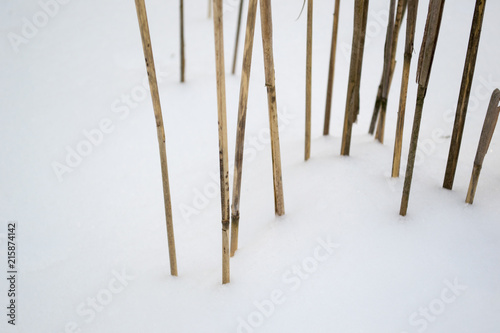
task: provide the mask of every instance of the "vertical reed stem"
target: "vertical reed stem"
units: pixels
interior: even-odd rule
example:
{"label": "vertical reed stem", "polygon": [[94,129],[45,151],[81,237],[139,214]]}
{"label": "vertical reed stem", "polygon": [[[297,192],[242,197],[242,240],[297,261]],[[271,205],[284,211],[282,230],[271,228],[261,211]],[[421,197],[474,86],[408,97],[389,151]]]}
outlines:
{"label": "vertical reed stem", "polygon": [[275,203],[275,213],[279,216],[284,215],[285,211],[284,204],[282,179],[281,162],[279,139],[278,118],[276,98],[275,77],[272,34],[272,17],[271,0],[260,0],[261,26],[263,45],[265,70],[266,84],[268,100],[269,117],[272,154],[273,172]]}
{"label": "vertical reed stem", "polygon": [[345,114],[341,150],[341,155],[348,156],[350,153],[350,148],[352,132],[352,127],[359,104],[359,83],[361,76],[361,69],[363,58],[364,41],[365,37],[367,14],[369,2],[368,0],[355,0],[354,26],[349,77],[347,93]]}
{"label": "vertical reed stem", "polygon": [[240,219],[240,199],[242,175],[244,148],[244,143],[249,84],[251,70],[254,36],[258,0],[250,0],[249,3],[246,32],[243,57],[242,73],[241,78],[238,113],[235,156],[231,215],[231,250],[230,255],[233,256],[238,247],[239,217]]}
{"label": "vertical reed stem", "polygon": [[307,23],[307,35],[306,58],[306,112],[305,145],[305,155],[304,157],[306,161],[310,158],[311,142],[311,108],[312,98],[311,94],[312,84],[312,49],[313,27],[313,0],[308,0]]}
{"label": "vertical reed stem", "polygon": [[240,0],[239,10],[238,17],[237,28],[235,40],[235,45],[233,58],[232,69],[232,74],[236,74],[235,73],[237,58],[239,43],[240,32],[241,26],[242,15],[243,7],[244,0]]}
{"label": "vertical reed stem", "polygon": [[449,153],[443,186],[445,188],[451,190],[453,186],[458,160],[466,117],[469,100],[475,69],[482,26],[484,15],[486,0],[477,0],[474,13],[465,63],[464,69],[455,118]]}
{"label": "vertical reed stem", "polygon": [[327,135],[329,134],[331,114],[333,91],[335,68],[336,53],[338,30],[339,14],[340,0],[335,0],[335,4],[333,26],[331,47],[330,56],[329,71],[327,87],[327,92],[325,112],[325,117],[324,124],[323,135]]}
{"label": "vertical reed stem", "polygon": [[399,106],[396,131],[394,152],[393,156],[392,177],[399,177],[402,147],[403,133],[407,96],[409,77],[414,42],[416,23],[418,8],[418,0],[408,0],[408,12],[406,36],[406,41],[402,79],[401,86]]}
{"label": "vertical reed stem", "polygon": [[181,76],[180,80],[181,82],[185,82],[185,51],[184,30],[184,0],[180,0],[180,51],[181,57],[180,68]]}
{"label": "vertical reed stem", "polygon": [[175,244],[170,193],[169,185],[167,159],[166,151],[165,136],[162,114],[155,68],[150,36],[146,9],[144,0],[135,0],[136,7],[144,53],[152,100],[156,123],[157,134],[159,145],[160,160],[161,166],[164,201],[169,254],[171,276],[177,276],[177,266]]}
{"label": "vertical reed stem", "polygon": [[395,10],[396,0],[391,0],[390,5],[388,24],[386,36],[385,48],[384,57],[384,61],[382,93],[380,107],[380,111],[379,120],[375,137],[380,143],[384,142],[385,119],[386,117],[387,102],[392,66],[392,43],[394,36],[394,15]]}
{"label": "vertical reed stem", "polygon": [[221,200],[222,220],[222,284],[230,283],[229,232],[230,217],[229,190],[228,157],[227,134],[226,107],[225,78],[224,55],[223,22],[223,8],[222,0],[213,0],[213,7],[214,32],[216,65],[217,85],[218,117],[219,141],[220,175]]}
{"label": "vertical reed stem", "polygon": [[499,102],[500,102],[500,89],[496,89],[492,94],[482,130],[474,163],[474,165],[467,195],[466,203],[472,204],[473,202],[478,182],[480,173],[485,157],[490,145],[498,119],[500,110]]}
{"label": "vertical reed stem", "polygon": [[427,19],[421,48],[419,58],[417,75],[418,89],[415,113],[406,173],[400,211],[400,215],[405,216],[407,212],[409,198],[412,179],[417,146],[423,107],[429,81],[436,48],[441,24],[445,0],[430,0]]}

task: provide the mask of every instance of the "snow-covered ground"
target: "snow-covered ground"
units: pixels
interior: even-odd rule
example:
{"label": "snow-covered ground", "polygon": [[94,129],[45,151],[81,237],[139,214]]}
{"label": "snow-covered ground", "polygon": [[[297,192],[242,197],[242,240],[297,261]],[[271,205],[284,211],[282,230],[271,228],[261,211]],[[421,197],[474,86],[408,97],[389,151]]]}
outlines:
{"label": "snow-covered ground", "polygon": [[[305,15],[296,20],[303,1],[273,0],[274,40],[286,215],[277,219],[274,214],[271,160],[259,19],[257,23],[249,101],[241,207],[240,248],[231,262],[231,284],[221,286],[221,247],[216,95],[212,20],[207,19],[207,0],[186,0],[187,83],[179,84],[178,1],[147,0],[147,5],[166,130],[179,276],[170,277],[157,140],[151,101],[144,87],[146,75],[134,1],[59,0],[56,7],[53,0],[2,0],[0,7],[0,102],[0,202],[1,332],[343,332],[410,332],[500,332],[500,176],[499,133],[495,134],[483,168],[474,205],[464,203],[474,156],[491,92],[500,85],[499,1],[488,1],[471,99],[454,190],[441,189],[475,1],[457,0],[447,2],[425,107],[408,217],[398,216],[403,179],[390,179],[406,20],[402,29],[389,104],[385,145],[378,144],[367,132],[381,72],[388,1],[371,0],[361,91],[361,114],[354,130],[350,157],[339,157],[352,32],[352,1],[342,1],[341,8],[331,136],[322,136],[325,95],[334,1],[315,1],[314,26],[312,158],[304,163]],[[239,0],[225,0],[225,23],[229,148],[233,160],[240,75],[229,75]],[[17,220],[17,326],[7,324],[7,224]],[[416,92],[415,69],[428,3],[421,0],[409,94],[402,171],[404,176]]]}

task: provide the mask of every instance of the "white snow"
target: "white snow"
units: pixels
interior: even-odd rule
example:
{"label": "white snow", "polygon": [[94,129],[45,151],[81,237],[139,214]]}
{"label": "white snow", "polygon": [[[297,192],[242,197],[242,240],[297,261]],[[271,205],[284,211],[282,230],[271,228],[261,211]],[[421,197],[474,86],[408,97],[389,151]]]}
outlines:
{"label": "white snow", "polygon": [[[398,215],[416,94],[415,72],[428,2],[421,0],[407,107],[401,178],[390,179],[406,20],[400,34],[396,68],[389,101],[385,145],[378,144],[367,132],[381,72],[388,1],[371,0],[361,91],[361,112],[354,129],[350,157],[339,157],[352,32],[352,1],[341,2],[331,136],[322,135],[334,1],[316,1],[314,10],[312,159],[303,162],[304,139],[306,14],[297,19],[303,1],[273,0],[274,42],[286,216],[275,218],[260,24],[257,20],[247,122],[247,154],[244,160],[239,248],[231,263],[231,284],[221,286],[221,247],[216,90],[212,20],[207,18],[207,1],[185,0],[187,83],[179,84],[179,40],[178,1],[147,0],[147,6],[165,123],[179,273],[179,277],[170,277],[157,139],[151,101],[142,87],[146,73],[134,1],[72,1],[48,9],[53,16],[45,15],[41,6],[55,0],[3,1],[0,5],[1,112],[0,133],[0,266],[6,275],[7,221],[17,221],[19,275],[16,326],[7,324],[7,280],[1,278],[1,332],[372,332],[498,332],[500,325],[500,212],[499,133],[495,134],[482,171],[474,205],[464,204],[472,165],[491,92],[500,85],[499,1],[488,1],[475,76],[454,189],[441,189],[475,1],[457,0],[447,2],[425,106],[408,216],[403,218]],[[237,76],[230,75],[238,1],[226,0],[224,16],[226,52],[229,158],[233,162],[241,65],[240,52]],[[81,161],[73,157],[71,171],[57,177],[53,163],[67,164],[68,150],[88,149]],[[23,26],[35,19],[39,25],[15,51],[7,34],[23,35]],[[245,37],[242,29],[240,51]]]}

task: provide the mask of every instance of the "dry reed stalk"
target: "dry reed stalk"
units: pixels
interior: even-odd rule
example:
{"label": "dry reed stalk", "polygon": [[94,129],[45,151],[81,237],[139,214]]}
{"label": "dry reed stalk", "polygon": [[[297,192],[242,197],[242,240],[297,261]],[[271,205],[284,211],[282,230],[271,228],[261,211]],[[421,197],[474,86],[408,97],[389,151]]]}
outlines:
{"label": "dry reed stalk", "polygon": [[479,45],[485,9],[486,0],[477,0],[475,6],[467,53],[462,80],[454,124],[446,170],[443,185],[444,188],[451,190],[453,186],[464,128],[469,100],[473,80]]}
{"label": "dry reed stalk", "polygon": [[440,29],[445,0],[430,0],[428,13],[419,59],[417,75],[418,88],[416,106],[414,120],[407,165],[400,210],[400,215],[405,216],[407,213],[408,204],[413,173],[416,154],[421,120],[425,97],[429,81]]}
{"label": "dry reed stalk", "polygon": [[387,31],[386,36],[384,56],[384,63],[382,85],[382,93],[380,105],[380,111],[378,124],[376,133],[375,138],[381,143],[383,143],[384,139],[385,120],[386,116],[387,104],[388,91],[390,82],[390,78],[392,70],[392,43],[394,36],[394,18],[395,12],[396,0],[391,0],[389,14]]}
{"label": "dry reed stalk", "polygon": [[239,220],[240,212],[240,199],[243,161],[244,147],[244,143],[249,84],[251,69],[254,35],[258,0],[250,0],[249,3],[246,32],[243,57],[242,73],[241,78],[239,101],[236,141],[234,171],[231,213],[231,248],[230,255],[233,256],[238,247]]}
{"label": "dry reed stalk", "polygon": [[180,55],[181,53],[180,71],[181,75],[180,80],[181,82],[185,82],[185,51],[184,30],[184,0],[180,0]]}
{"label": "dry reed stalk", "polygon": [[333,26],[331,47],[330,56],[329,70],[327,88],[327,93],[325,111],[325,117],[324,124],[323,135],[328,135],[329,133],[331,114],[333,91],[336,53],[338,30],[339,14],[340,0],[335,0],[335,4]]}
{"label": "dry reed stalk", "polygon": [[168,240],[170,267],[171,275],[177,276],[177,266],[173,224],[171,202],[168,174],[167,157],[166,153],[165,134],[160,101],[153,54],[152,49],[146,9],[144,0],[135,0],[136,7],[146,65],[156,123],[157,134],[159,145],[160,160],[161,166],[164,201],[166,220],[167,236]]}
{"label": "dry reed stalk", "polygon": [[313,0],[308,0],[307,23],[307,34],[306,57],[306,110],[305,133],[305,153],[304,157],[306,161],[310,158],[311,142],[311,110],[312,98],[311,94],[312,84],[312,49],[313,27]]}
{"label": "dry reed stalk", "polygon": [[356,114],[356,110],[359,105],[359,83],[361,75],[361,69],[363,57],[364,41],[365,37],[367,14],[369,2],[368,0],[355,0],[353,38],[352,44],[351,59],[348,83],[346,103],[341,150],[341,155],[348,156],[350,153],[350,148],[352,132],[352,127]]}
{"label": "dry reed stalk", "polygon": [[[408,0],[399,0],[398,2],[395,21],[394,22],[394,33],[392,39],[391,64],[391,69],[387,95],[389,94],[396,64],[396,54],[400,31],[403,18],[406,11]],[[383,73],[378,89],[377,95],[369,129],[369,134],[374,134],[376,125],[379,118],[379,114],[381,105],[383,84],[384,77],[384,73]]]}
{"label": "dry reed stalk", "polygon": [[219,148],[220,170],[221,205],[222,217],[222,284],[230,283],[230,257],[229,238],[230,218],[228,156],[227,133],[226,108],[225,76],[224,57],[223,20],[223,7],[222,0],[213,0],[213,7],[214,32],[217,86],[218,116]]}
{"label": "dry reed stalk", "polygon": [[498,120],[500,109],[499,103],[500,101],[500,90],[496,88],[491,97],[490,102],[484,123],[475,159],[471,178],[466,199],[466,203],[472,204],[473,203],[481,169],[482,167],[485,156],[489,148],[494,131]]}
{"label": "dry reed stalk", "polygon": [[271,140],[273,173],[275,208],[275,213],[279,216],[284,215],[285,211],[284,204],[282,178],[281,161],[279,139],[278,118],[276,98],[275,77],[275,72],[272,34],[273,36],[271,0],[260,0],[261,28],[262,34],[264,58],[266,85],[267,90]]}
{"label": "dry reed stalk", "polygon": [[411,61],[414,48],[414,42],[416,23],[418,8],[418,0],[408,0],[408,12],[406,36],[406,41],[402,79],[400,95],[399,107],[396,130],[395,143],[393,158],[392,173],[392,177],[399,177],[402,147],[403,134],[406,106],[408,86]]}
{"label": "dry reed stalk", "polygon": [[354,91],[354,110],[352,122],[353,123],[357,122],[357,118],[359,114],[360,106],[360,91],[362,70],[362,66],[364,54],[364,50],[366,31],[367,26],[368,10],[368,4],[367,2],[363,8],[363,13],[361,29],[361,36],[359,46],[360,50],[356,64],[356,83]]}
{"label": "dry reed stalk", "polygon": [[241,25],[243,6],[244,0],[240,0],[239,10],[238,15],[237,29],[236,30],[235,45],[233,58],[232,69],[232,74],[235,74],[236,64],[237,60],[237,56],[239,45],[239,41]]}

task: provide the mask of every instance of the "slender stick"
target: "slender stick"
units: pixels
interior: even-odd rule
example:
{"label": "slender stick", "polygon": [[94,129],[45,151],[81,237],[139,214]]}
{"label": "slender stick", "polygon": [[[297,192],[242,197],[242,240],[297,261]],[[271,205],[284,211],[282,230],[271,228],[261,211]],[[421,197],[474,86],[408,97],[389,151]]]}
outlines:
{"label": "slender stick", "polygon": [[426,92],[426,88],[420,85],[419,84],[417,95],[417,100],[415,112],[409,152],[406,172],[401,205],[400,210],[400,215],[404,217],[407,213],[408,204],[413,174],[415,160],[416,156],[418,139],[419,134],[422,115],[423,106],[425,98]]}
{"label": "slender stick", "polygon": [[241,27],[242,14],[243,8],[244,0],[240,0],[239,10],[238,17],[237,28],[235,40],[235,45],[233,59],[232,70],[232,74],[235,74],[236,64],[237,60],[237,56],[239,44],[240,31]]}
{"label": "slender stick", "polygon": [[482,26],[484,15],[486,0],[477,0],[475,7],[467,53],[459,96],[454,125],[445,175],[443,187],[447,189],[452,189],[455,176],[466,117],[469,100],[474,74]]}
{"label": "slender stick", "polygon": [[356,83],[354,91],[354,110],[352,123],[357,122],[357,118],[359,114],[360,106],[360,92],[361,82],[362,66],[364,54],[364,50],[366,31],[367,26],[368,10],[368,3],[363,8],[363,13],[361,29],[361,37],[359,45],[360,50],[356,64]]}
{"label": "slender stick", "polygon": [[307,25],[307,35],[306,58],[306,108],[305,149],[305,157],[306,162],[310,158],[311,140],[311,103],[312,95],[311,97],[312,81],[312,49],[313,27],[313,0],[308,0]]}
{"label": "slender stick", "polygon": [[364,38],[365,34],[363,32],[366,28],[366,21],[369,2],[368,0],[355,0],[354,17],[354,28],[353,35],[351,59],[348,86],[347,93],[345,114],[341,150],[341,155],[348,156],[350,153],[350,147],[352,132],[352,127],[355,115],[357,101],[359,98],[359,87],[358,83],[361,74],[360,67],[362,66],[364,42]]}
{"label": "slender stick", "polygon": [[411,139],[406,173],[400,210],[400,215],[405,216],[407,212],[410,191],[413,173],[422,113],[426,93],[429,81],[441,23],[445,0],[430,0],[426,25],[424,33],[422,45],[419,57],[417,76],[418,88],[415,114]]}
{"label": "slender stick", "polygon": [[181,82],[185,82],[185,52],[184,31],[184,0],[180,0],[180,49],[181,57],[180,68],[181,76],[180,80]]}
{"label": "slender stick", "polygon": [[496,89],[492,94],[486,117],[484,123],[475,159],[471,178],[466,199],[466,203],[472,204],[473,203],[481,169],[486,154],[489,148],[494,131],[498,120],[500,109],[499,103],[500,101],[500,89]]}
{"label": "slender stick", "polygon": [[378,119],[380,108],[382,92],[383,80],[383,76],[382,74],[382,78],[378,87],[376,100],[372,115],[371,121],[369,129],[369,134],[374,134],[376,124]]}
{"label": "slender stick", "polygon": [[150,88],[154,112],[155,116],[160,157],[163,190],[167,233],[169,252],[170,267],[171,275],[177,276],[177,266],[173,224],[171,202],[168,174],[167,157],[166,153],[165,134],[160,101],[153,55],[146,9],[144,0],[135,0],[136,7],[144,53]]}
{"label": "slender stick", "polygon": [[231,213],[231,250],[230,255],[233,256],[238,247],[239,217],[239,211],[241,187],[243,160],[245,131],[249,84],[251,69],[254,35],[258,0],[250,0],[249,3],[246,32],[244,48],[242,71],[240,89],[237,127],[236,144],[233,185]]}
{"label": "slender stick", "polygon": [[[402,22],[405,14],[408,0],[399,0],[398,2],[395,21],[394,26],[394,32],[392,40],[391,63],[391,70],[388,88],[387,95],[389,94],[396,64],[396,54],[399,36],[400,31]],[[379,117],[379,113],[381,105],[383,84],[384,77],[384,73],[383,73],[378,89],[377,95],[370,125],[369,130],[369,134],[374,134],[376,125]]]}
{"label": "slender stick", "polygon": [[325,117],[324,124],[323,135],[328,135],[329,133],[331,114],[333,91],[335,68],[336,52],[338,31],[339,15],[340,0],[335,0],[335,4],[333,26],[331,47],[330,56],[329,71],[327,87],[327,92],[325,112]]}
{"label": "slender stick", "polygon": [[275,213],[279,216],[284,215],[285,211],[284,204],[282,178],[280,150],[277,107],[276,98],[275,75],[272,34],[272,17],[271,0],[260,0],[261,26],[263,45],[266,83],[270,125],[270,131],[272,155],[274,190],[275,204]]}
{"label": "slender stick", "polygon": [[417,16],[418,8],[418,0],[408,0],[408,14],[406,36],[406,41],[402,79],[398,114],[396,132],[394,152],[393,156],[392,177],[399,177],[402,147],[403,132],[407,97],[410,68],[413,50]]}
{"label": "slender stick", "polygon": [[388,24],[386,36],[385,48],[384,57],[384,61],[382,93],[380,107],[380,111],[379,120],[375,137],[382,144],[384,140],[384,134],[388,92],[390,80],[392,63],[392,43],[394,36],[394,18],[395,12],[396,0],[390,0],[390,6]]}
{"label": "slender stick", "polygon": [[208,0],[208,12],[207,16],[209,19],[212,18],[212,4],[213,0]]}
{"label": "slender stick", "polygon": [[219,138],[220,177],[221,199],[222,221],[222,284],[230,283],[229,248],[229,228],[230,220],[229,187],[228,160],[227,133],[226,108],[225,78],[224,55],[223,22],[223,13],[222,0],[214,0],[213,5],[215,50],[217,81],[218,120]]}

